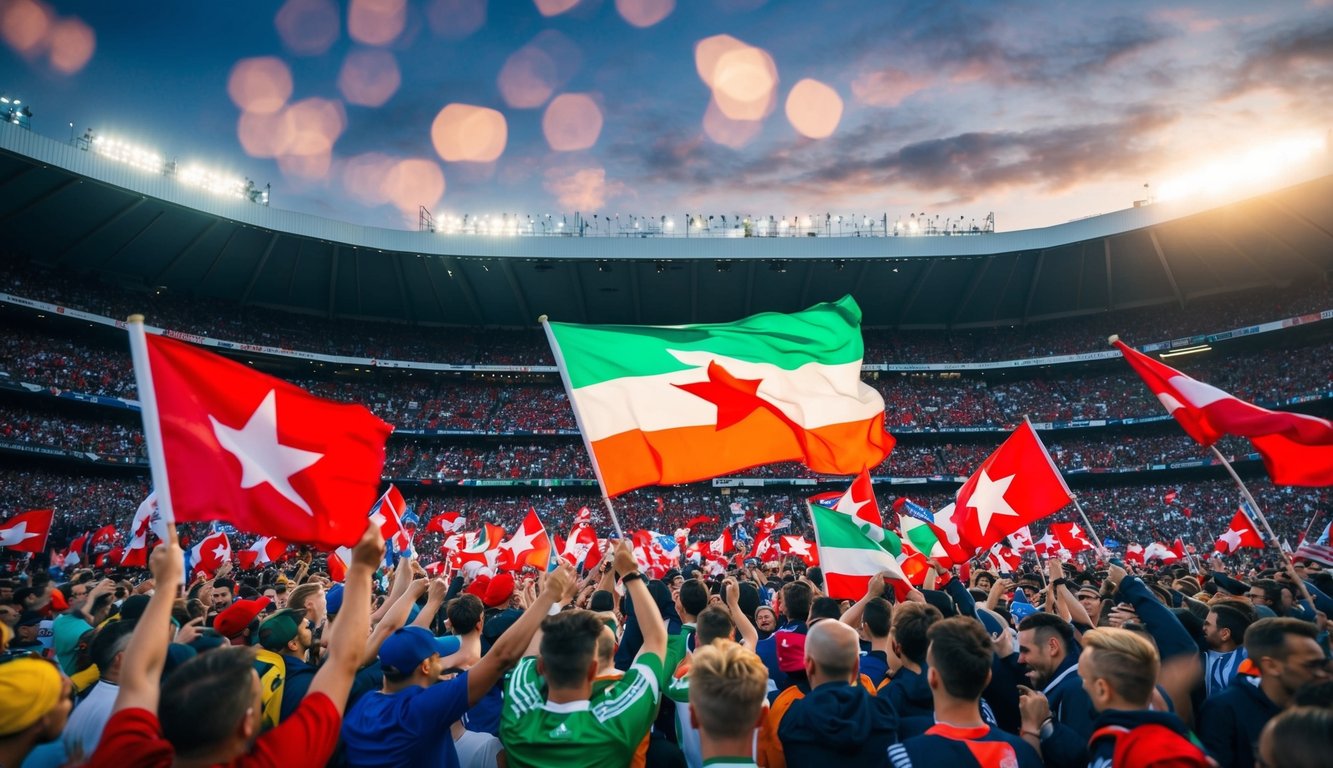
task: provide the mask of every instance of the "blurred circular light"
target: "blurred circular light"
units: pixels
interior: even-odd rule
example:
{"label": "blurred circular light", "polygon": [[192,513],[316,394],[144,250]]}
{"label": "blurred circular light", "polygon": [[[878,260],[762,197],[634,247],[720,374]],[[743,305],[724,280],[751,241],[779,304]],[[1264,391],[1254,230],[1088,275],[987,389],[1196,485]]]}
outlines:
{"label": "blurred circular light", "polygon": [[537,10],[544,16],[550,17],[562,14],[570,10],[579,4],[580,0],[534,0]]}
{"label": "blurred circular light", "polygon": [[434,33],[442,38],[458,40],[468,37],[486,22],[487,0],[432,0],[426,9],[427,22]]}
{"label": "blurred circular light", "polygon": [[351,38],[366,45],[380,46],[392,43],[403,31],[406,21],[406,0],[352,0],[348,13],[348,33]]}
{"label": "blurred circular light", "polygon": [[431,127],[432,142],[441,159],[451,162],[492,162],[501,156],[507,142],[507,124],[503,114],[493,109],[471,105],[455,103],[447,105],[437,115]]}
{"label": "blurred circular light", "polygon": [[763,126],[760,121],[732,120],[722,113],[715,100],[711,100],[703,118],[703,131],[715,143],[734,148],[739,148],[747,144],[757,136]]}
{"label": "blurred circular light", "polygon": [[401,74],[394,55],[388,51],[377,49],[359,49],[349,53],[345,59],[338,78],[338,86],[345,99],[350,103],[370,107],[379,107],[389,100],[401,85]]}
{"label": "blurred circular light", "polygon": [[795,129],[804,136],[815,139],[827,138],[835,131],[841,118],[843,107],[842,99],[833,88],[815,80],[807,78],[798,82],[789,93],[785,106],[786,115]]}
{"label": "blurred circular light", "polygon": [[0,34],[9,45],[17,51],[25,54],[33,52],[46,41],[52,24],[52,14],[48,7],[33,0],[12,0],[0,12]]}
{"label": "blurred circular light", "polygon": [[368,206],[375,206],[390,202],[383,185],[389,173],[397,163],[396,159],[384,154],[372,152],[358,155],[348,159],[343,165],[341,174],[344,188],[350,197]]}
{"label": "blurred circular light", "polygon": [[532,44],[517,50],[507,58],[497,78],[500,92],[506,103],[512,108],[535,108],[545,103],[554,91],[558,80],[555,61],[542,49]]}
{"label": "blurred circular light", "polygon": [[339,37],[340,23],[338,6],[330,0],[287,0],[275,15],[275,27],[285,46],[291,53],[304,56],[312,56],[324,54]]}
{"label": "blurred circular light", "polygon": [[644,28],[652,26],[663,20],[674,10],[676,0],[616,0],[615,4],[618,11],[625,21],[636,27]]}
{"label": "blurred circular light", "polygon": [[718,60],[713,73],[713,86],[714,96],[720,109],[727,117],[737,120],[759,120],[767,116],[774,106],[776,88],[778,80],[776,66],[768,53],[758,48],[748,46],[724,53]]}
{"label": "blurred circular light", "polygon": [[415,218],[419,205],[430,209],[435,207],[443,196],[446,186],[444,175],[438,164],[431,160],[423,158],[409,158],[401,161],[392,166],[384,178],[381,187],[384,196],[404,214]]}
{"label": "blurred circular light", "polygon": [[243,111],[261,114],[271,114],[280,110],[291,96],[293,89],[292,75],[286,63],[275,57],[257,57],[239,60],[233,67],[228,79],[227,92],[233,102]]}
{"label": "blurred circular light", "polygon": [[261,158],[271,158],[282,154],[291,141],[292,129],[281,112],[266,114],[246,111],[241,113],[238,121],[237,134],[242,147],[249,156]]}
{"label": "blurred circular light", "polygon": [[64,74],[73,74],[82,69],[92,57],[96,46],[95,33],[91,27],[78,18],[66,18],[55,23],[51,30],[49,41],[49,56],[51,65],[58,71]]}
{"label": "blurred circular light", "polygon": [[554,99],[544,113],[542,122],[543,132],[551,149],[558,151],[575,151],[590,148],[595,144],[603,125],[603,115],[595,100],[587,94],[562,94]]}

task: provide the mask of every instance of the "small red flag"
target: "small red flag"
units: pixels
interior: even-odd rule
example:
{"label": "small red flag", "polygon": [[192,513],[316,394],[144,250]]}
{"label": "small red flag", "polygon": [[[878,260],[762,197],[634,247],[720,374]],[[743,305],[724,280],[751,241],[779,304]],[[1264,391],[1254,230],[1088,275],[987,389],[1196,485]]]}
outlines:
{"label": "small red flag", "polygon": [[0,525],[0,546],[35,554],[44,551],[53,519],[53,509],[39,509],[21,513]]}
{"label": "small red flag", "polygon": [[1263,549],[1264,544],[1255,526],[1243,509],[1239,509],[1233,517],[1227,530],[1221,534],[1215,544],[1215,552],[1227,554],[1232,554],[1244,547]]}

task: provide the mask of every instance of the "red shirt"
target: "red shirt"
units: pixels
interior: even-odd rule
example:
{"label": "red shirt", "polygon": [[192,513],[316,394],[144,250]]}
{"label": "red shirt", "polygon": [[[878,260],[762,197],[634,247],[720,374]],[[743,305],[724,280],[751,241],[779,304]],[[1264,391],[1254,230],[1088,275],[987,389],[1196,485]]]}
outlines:
{"label": "red shirt", "polygon": [[[324,766],[332,755],[339,737],[341,717],[330,698],[317,693],[306,696],[291,717],[258,738],[248,753],[222,765],[238,768],[301,768],[305,766]],[[174,746],[164,738],[156,713],[143,709],[124,709],[115,713],[106,724],[97,749],[85,766],[89,768],[113,767],[131,765],[147,768],[171,768],[175,757]]]}

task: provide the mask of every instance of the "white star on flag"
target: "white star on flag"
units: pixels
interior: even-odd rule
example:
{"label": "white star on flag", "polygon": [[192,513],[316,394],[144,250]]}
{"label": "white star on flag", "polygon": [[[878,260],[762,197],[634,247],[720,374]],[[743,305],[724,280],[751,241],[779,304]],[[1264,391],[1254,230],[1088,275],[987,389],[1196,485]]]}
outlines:
{"label": "white star on flag", "polygon": [[219,545],[213,549],[213,553],[216,558],[220,560],[227,560],[230,556],[230,547],[223,545]]}
{"label": "white star on flag", "polygon": [[499,545],[499,549],[509,551],[512,557],[516,559],[519,554],[533,549],[533,542],[536,536],[536,532],[528,533],[524,526],[520,526],[511,539]]}
{"label": "white star on flag", "polygon": [[811,555],[809,543],[793,537],[784,537],[789,553],[801,556],[806,556]]}
{"label": "white star on flag", "polygon": [[290,478],[311,466],[323,458],[323,454],[285,446],[278,442],[275,390],[271,389],[242,428],[236,429],[222,424],[209,414],[218,444],[237,458],[242,468],[241,488],[248,489],[267,483],[279,494],[309,515],[314,516],[308,504],[290,484]]}
{"label": "white star on flag", "polygon": [[979,473],[977,484],[966,505],[977,510],[979,528],[983,536],[988,530],[993,515],[1018,516],[1016,512],[1003,497],[1016,475],[1014,474],[992,481],[983,467]]}
{"label": "white star on flag", "polygon": [[13,546],[21,543],[31,538],[35,538],[41,534],[35,533],[31,533],[27,531],[27,522],[23,521],[12,527],[7,529],[0,529],[0,546]]}
{"label": "white star on flag", "polygon": [[1242,535],[1250,529],[1236,530],[1230,528],[1220,536],[1219,540],[1227,544],[1227,554],[1234,553],[1240,547]]}

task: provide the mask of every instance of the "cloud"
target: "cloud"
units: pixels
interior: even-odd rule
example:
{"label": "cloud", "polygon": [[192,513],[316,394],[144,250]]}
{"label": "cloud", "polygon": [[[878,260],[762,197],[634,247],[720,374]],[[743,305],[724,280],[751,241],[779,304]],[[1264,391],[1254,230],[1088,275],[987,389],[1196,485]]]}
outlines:
{"label": "cloud", "polygon": [[1255,89],[1275,87],[1288,92],[1301,94],[1312,100],[1326,101],[1333,96],[1333,22],[1322,17],[1318,22],[1282,27],[1251,40],[1247,51],[1232,80],[1230,95],[1239,95]]}

